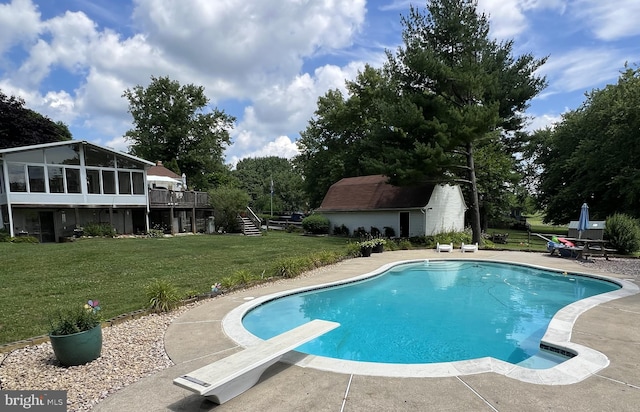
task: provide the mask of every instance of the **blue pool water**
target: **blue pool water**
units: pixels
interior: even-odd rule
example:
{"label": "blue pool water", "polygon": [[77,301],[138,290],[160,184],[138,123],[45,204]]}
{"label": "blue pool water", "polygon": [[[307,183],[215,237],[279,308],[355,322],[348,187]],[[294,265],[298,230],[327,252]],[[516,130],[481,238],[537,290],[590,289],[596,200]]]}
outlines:
{"label": "blue pool water", "polygon": [[490,357],[517,364],[539,354],[540,341],[555,313],[568,304],[591,296],[619,289],[619,285],[603,280],[509,264],[474,261],[434,261],[398,265],[380,275],[364,280],[343,285],[286,296],[265,303],[248,312],[243,319],[244,327],[259,338],[267,339],[314,319],[322,319],[340,322],[340,327],[296,349],[300,352],[334,358],[358,361],[407,364],[445,362]]}

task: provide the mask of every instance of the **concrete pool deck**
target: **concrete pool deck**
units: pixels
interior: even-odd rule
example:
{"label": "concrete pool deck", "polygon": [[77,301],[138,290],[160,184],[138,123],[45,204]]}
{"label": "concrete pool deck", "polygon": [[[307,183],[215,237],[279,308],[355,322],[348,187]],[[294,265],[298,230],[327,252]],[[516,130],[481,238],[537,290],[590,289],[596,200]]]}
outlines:
{"label": "concrete pool deck", "polygon": [[491,372],[468,375],[440,377],[388,377],[324,371],[307,367],[278,363],[267,370],[260,383],[248,391],[220,406],[172,384],[174,378],[241,350],[241,346],[227,336],[221,326],[226,315],[252,299],[291,289],[337,281],[370,272],[390,262],[415,259],[483,259],[531,264],[571,272],[591,273],[622,279],[626,277],[585,268],[573,260],[536,253],[489,251],[462,254],[457,250],[452,253],[437,253],[431,249],[375,253],[369,258],[352,259],[295,279],[284,280],[212,299],[185,313],[171,324],[165,335],[165,349],[175,365],[127,387],[95,406],[94,411],[196,411],[209,410],[232,411],[351,411],[372,410],[533,411],[547,410],[614,411],[637,410],[640,403],[640,293],[602,303],[579,316],[572,329],[571,342],[599,351],[609,359],[610,364],[580,382],[568,385],[548,385],[528,383]]}

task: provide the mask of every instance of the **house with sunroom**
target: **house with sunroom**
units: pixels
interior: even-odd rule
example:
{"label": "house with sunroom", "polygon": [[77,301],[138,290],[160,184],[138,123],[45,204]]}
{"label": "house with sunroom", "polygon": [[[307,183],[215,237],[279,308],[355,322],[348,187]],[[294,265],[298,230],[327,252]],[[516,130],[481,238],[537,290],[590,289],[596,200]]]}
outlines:
{"label": "house with sunroom", "polygon": [[0,149],[0,221],[5,229],[13,236],[28,235],[37,237],[41,242],[55,242],[74,235],[74,231],[89,223],[108,223],[119,233],[141,233],[149,230],[148,216],[149,208],[146,172],[154,163],[86,141],[64,141],[37,145]]}
{"label": "house with sunroom", "polygon": [[346,226],[352,234],[359,228],[364,228],[368,232],[375,228],[385,233],[384,227],[392,228],[395,235],[404,238],[418,236],[429,236],[444,232],[464,230],[464,218],[466,207],[461,188],[456,185],[425,183],[408,186],[396,186],[389,184],[386,176],[378,175],[342,178],[330,187],[316,212],[329,218],[331,232],[336,227]]}

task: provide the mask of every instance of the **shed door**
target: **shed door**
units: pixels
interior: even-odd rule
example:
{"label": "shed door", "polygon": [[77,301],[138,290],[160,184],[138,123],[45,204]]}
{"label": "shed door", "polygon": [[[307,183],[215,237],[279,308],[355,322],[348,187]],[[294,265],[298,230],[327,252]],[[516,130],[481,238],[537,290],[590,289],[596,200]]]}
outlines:
{"label": "shed door", "polygon": [[405,238],[409,237],[409,231],[410,213],[408,212],[400,212],[400,225],[399,223],[400,231],[400,236],[401,238]]}

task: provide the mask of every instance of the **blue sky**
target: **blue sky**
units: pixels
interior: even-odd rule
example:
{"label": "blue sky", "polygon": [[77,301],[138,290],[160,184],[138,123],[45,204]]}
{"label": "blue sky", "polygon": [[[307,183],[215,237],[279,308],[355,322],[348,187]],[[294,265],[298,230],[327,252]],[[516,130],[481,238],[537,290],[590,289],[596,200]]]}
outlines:
{"label": "blue sky", "polygon": [[[128,146],[122,135],[133,126],[123,91],[136,85],[148,86],[151,76],[167,76],[184,84],[203,85],[212,105],[236,117],[231,146],[225,150],[227,162],[234,163],[241,158],[276,155],[290,158],[296,154],[295,142],[315,110],[317,98],[330,89],[343,89],[345,79],[353,79],[366,62],[380,68],[385,59],[384,50],[396,50],[401,40],[400,15],[407,15],[410,3],[424,9],[425,1],[375,0],[228,0],[224,1],[184,0],[0,0],[0,89],[6,94],[24,97],[28,107],[69,125],[75,138],[126,151]],[[584,93],[615,83],[626,62],[632,65],[640,62],[640,0],[478,0],[479,9],[489,15],[493,38],[515,40],[514,54],[532,53],[535,57],[550,57],[539,73],[547,77],[549,85],[532,103],[527,113],[531,117],[530,130],[550,125],[565,111],[575,109],[585,100]]]}

